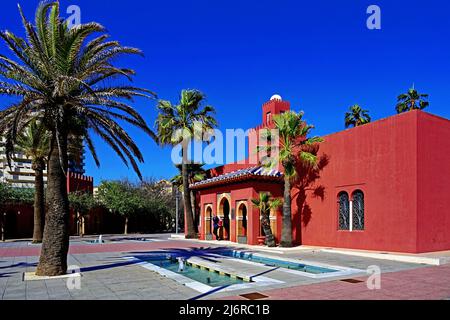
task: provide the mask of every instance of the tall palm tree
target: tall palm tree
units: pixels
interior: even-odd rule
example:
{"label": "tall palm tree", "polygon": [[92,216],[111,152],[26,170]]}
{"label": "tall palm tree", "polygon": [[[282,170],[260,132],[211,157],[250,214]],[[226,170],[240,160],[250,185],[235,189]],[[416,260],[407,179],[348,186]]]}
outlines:
{"label": "tall palm tree", "polygon": [[370,122],[371,122],[371,118],[367,110],[362,109],[358,104],[354,104],[356,105],[351,106],[349,111],[345,113],[345,127],[347,128],[351,126],[355,127],[366,124]]}
{"label": "tall palm tree", "polygon": [[202,105],[205,99],[204,94],[197,90],[182,90],[179,103],[173,106],[171,102],[163,100],[159,101],[158,106],[159,114],[156,123],[160,143],[167,145],[181,145],[182,149],[182,174],[183,194],[185,206],[187,231],[186,238],[196,238],[197,236],[195,229],[193,212],[191,206],[186,204],[191,204],[191,198],[189,190],[189,176],[188,165],[189,161],[188,152],[188,147],[193,139],[202,140],[204,133],[210,130],[218,124],[215,119],[211,114],[215,112],[213,107],[208,105],[203,107]]}
{"label": "tall palm tree", "polygon": [[[206,176],[206,170],[203,168],[204,164],[195,163],[191,163],[187,165],[188,173],[188,179],[189,185],[194,183],[200,181],[204,180]],[[192,189],[190,189],[191,206],[194,218],[194,226],[195,232],[198,232],[197,228],[199,215],[197,213],[196,192]],[[176,186],[182,190],[183,186],[182,165],[178,164],[180,165],[176,165],[177,169],[179,170],[179,174],[175,176],[171,179],[172,184]]]}
{"label": "tall palm tree", "polygon": [[260,212],[262,225],[266,239],[266,243],[268,247],[276,247],[275,239],[272,232],[270,225],[270,212],[274,209],[276,209],[281,206],[281,199],[271,199],[271,195],[268,193],[260,193],[258,198],[251,200],[254,206],[258,208]]}
{"label": "tall palm tree", "polygon": [[421,110],[429,106],[429,102],[427,100],[429,96],[428,94],[424,94],[420,93],[415,89],[413,84],[413,87],[406,93],[399,95],[397,99],[397,103],[396,107],[397,113],[401,113],[417,109]]}
{"label": "tall palm tree", "polygon": [[21,134],[17,138],[17,143],[16,150],[24,154],[28,158],[33,162],[31,164],[35,174],[34,212],[33,243],[41,243],[43,236],[43,229],[44,225],[43,220],[45,212],[45,206],[44,185],[43,172],[45,168],[45,164],[49,152],[50,140],[50,135],[39,120],[33,119]]}
{"label": "tall palm tree", "polygon": [[[126,103],[134,97],[154,98],[150,91],[130,86],[113,85],[113,79],[123,76],[129,79],[136,73],[132,70],[114,66],[113,59],[125,54],[141,54],[138,49],[121,46],[119,42],[108,40],[109,36],[104,33],[104,27],[94,22],[76,26],[70,29],[60,16],[59,1],[41,3],[37,8],[34,25],[26,19],[19,8],[26,34],[26,39],[7,31],[0,32],[0,36],[6,45],[12,52],[12,57],[0,56],[0,76],[6,80],[0,82],[0,94],[17,97],[18,101],[0,112],[0,135],[5,135],[8,163],[19,133],[23,130],[30,118],[39,114],[47,131],[51,134],[47,167],[48,173],[48,181],[46,197],[47,207],[42,248],[36,274],[42,276],[52,276],[65,274],[67,270],[67,256],[69,245],[68,223],[69,219],[69,205],[66,184],[66,176],[68,165],[68,135],[79,119],[85,122],[88,131],[84,138],[96,164],[100,165],[91,134],[96,134],[114,150],[125,164],[130,163],[137,174],[141,177],[137,164],[144,161],[140,150],[118,121],[124,121],[140,128],[155,139],[156,137],[136,110]],[[96,37],[92,36],[97,33],[101,34]]]}
{"label": "tall palm tree", "polygon": [[[307,138],[314,126],[307,124],[303,119],[303,112],[288,111],[273,117],[273,121],[278,132],[279,140],[279,146],[269,145],[258,147],[259,150],[264,150],[278,155],[279,156],[271,158],[277,161],[271,160],[264,164],[271,167],[280,163],[284,170],[284,192],[283,203],[282,232],[280,246],[285,247],[293,247],[292,234],[291,193],[292,184],[297,176],[297,168],[300,164],[312,166],[317,166],[317,156],[310,152],[310,146],[323,141],[321,137],[315,137]],[[266,130],[262,133],[269,139],[272,139],[270,130]]]}

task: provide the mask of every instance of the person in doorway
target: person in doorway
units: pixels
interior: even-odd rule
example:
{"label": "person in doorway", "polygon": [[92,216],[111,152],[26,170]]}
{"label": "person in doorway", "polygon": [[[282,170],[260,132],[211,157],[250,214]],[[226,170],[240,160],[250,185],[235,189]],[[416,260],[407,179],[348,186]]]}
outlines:
{"label": "person in doorway", "polygon": [[230,221],[228,216],[225,216],[223,219],[223,236],[224,240],[229,240],[229,230]]}
{"label": "person in doorway", "polygon": [[213,220],[213,233],[218,241],[220,240],[219,233],[218,235],[219,228],[219,224],[220,220],[218,216],[216,215],[214,215]]}

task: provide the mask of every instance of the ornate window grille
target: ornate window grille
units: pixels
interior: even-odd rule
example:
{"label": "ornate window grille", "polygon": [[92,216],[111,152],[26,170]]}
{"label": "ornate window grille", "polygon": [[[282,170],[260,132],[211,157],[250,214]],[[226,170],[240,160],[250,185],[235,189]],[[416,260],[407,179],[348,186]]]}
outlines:
{"label": "ornate window grille", "polygon": [[360,190],[358,190],[353,193],[352,202],[352,214],[353,230],[364,230],[364,193]]}
{"label": "ornate window grille", "polygon": [[339,219],[339,230],[349,230],[350,228],[350,221],[349,198],[347,192],[340,192],[338,196]]}

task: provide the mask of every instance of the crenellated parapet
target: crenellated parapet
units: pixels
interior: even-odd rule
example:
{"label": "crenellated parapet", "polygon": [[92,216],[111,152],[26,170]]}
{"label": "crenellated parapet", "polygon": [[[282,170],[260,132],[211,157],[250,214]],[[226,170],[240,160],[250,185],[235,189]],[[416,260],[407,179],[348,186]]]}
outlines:
{"label": "crenellated parapet", "polygon": [[69,193],[71,192],[86,191],[90,193],[93,193],[93,185],[94,181],[93,177],[89,176],[87,176],[69,171],[67,175],[67,190]]}

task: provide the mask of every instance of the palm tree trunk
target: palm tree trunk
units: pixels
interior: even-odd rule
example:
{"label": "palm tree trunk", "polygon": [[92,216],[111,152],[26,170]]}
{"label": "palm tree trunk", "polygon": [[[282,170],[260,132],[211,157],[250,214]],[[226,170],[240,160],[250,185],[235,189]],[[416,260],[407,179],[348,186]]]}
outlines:
{"label": "palm tree trunk", "polygon": [[43,160],[39,159],[34,161],[33,162],[32,167],[34,171],[35,175],[35,184],[34,207],[34,217],[33,238],[32,243],[41,243],[43,238],[43,217],[45,210],[44,187],[43,175],[43,171],[45,164]]}
{"label": "palm tree trunk", "polygon": [[188,159],[187,155],[188,145],[184,142],[182,152],[183,152],[182,167],[183,191],[186,222],[186,226],[187,228],[185,237],[189,239],[193,239],[197,238],[194,223],[189,187],[188,170],[187,165]]}
{"label": "palm tree trunk", "polygon": [[199,218],[197,214],[196,205],[196,201],[195,194],[193,190],[190,190],[190,192],[191,206],[194,219],[194,229],[195,233],[198,233],[198,223]]}
{"label": "palm tree trunk", "polygon": [[[66,182],[66,175],[68,162],[67,157],[67,136],[66,125],[62,125],[59,133],[55,133],[53,134],[48,163],[48,178],[47,195],[46,197],[48,210],[45,217],[45,222],[42,248],[36,275],[41,276],[54,276],[66,274],[67,270],[67,257],[69,246],[69,205]],[[57,142],[57,134],[58,134],[59,148]]]}
{"label": "palm tree trunk", "polygon": [[281,247],[292,247],[292,228],[291,205],[291,187],[290,178],[285,175],[284,180],[284,200],[283,205],[282,228],[282,232],[280,244]]}
{"label": "palm tree trunk", "polygon": [[127,215],[125,218],[124,233],[124,235],[127,235],[128,233],[128,223],[129,219]]}
{"label": "palm tree trunk", "polygon": [[272,231],[270,225],[270,213],[263,213],[262,216],[262,221],[263,229],[266,239],[266,245],[269,247],[274,247],[276,246],[275,239],[272,233]]}

